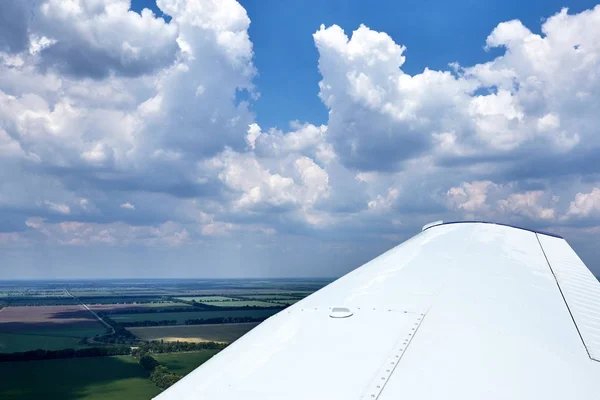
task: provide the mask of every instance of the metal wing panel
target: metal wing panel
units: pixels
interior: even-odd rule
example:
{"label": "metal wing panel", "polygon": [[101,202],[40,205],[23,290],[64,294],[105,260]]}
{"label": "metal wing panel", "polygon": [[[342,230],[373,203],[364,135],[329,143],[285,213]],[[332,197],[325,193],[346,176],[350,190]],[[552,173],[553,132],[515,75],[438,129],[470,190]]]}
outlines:
{"label": "metal wing panel", "polygon": [[600,375],[600,368],[589,360],[534,233],[500,226],[477,224],[457,225],[454,231],[449,230],[450,226],[441,226],[430,229],[444,231],[448,236],[444,239],[449,246],[459,237],[468,243],[464,251],[453,253],[452,260],[461,265],[431,306],[418,332],[379,399],[384,400],[396,399],[400,395],[413,399],[562,399],[566,398],[593,399],[599,397],[593,383]]}
{"label": "metal wing panel", "polygon": [[565,240],[547,236],[539,235],[539,240],[565,300],[584,344],[589,354],[590,358],[596,361],[600,361],[600,283],[589,270]]}
{"label": "metal wing panel", "polygon": [[[389,399],[406,398],[417,399],[596,398],[596,385],[600,364],[589,359],[534,232],[496,225],[472,223],[434,226],[267,320],[159,396],[159,400],[208,398],[213,399]],[[331,318],[329,309],[334,307],[348,308],[354,314],[347,318]],[[400,360],[392,369],[386,368],[397,353]],[[421,320],[410,319],[425,314]]]}

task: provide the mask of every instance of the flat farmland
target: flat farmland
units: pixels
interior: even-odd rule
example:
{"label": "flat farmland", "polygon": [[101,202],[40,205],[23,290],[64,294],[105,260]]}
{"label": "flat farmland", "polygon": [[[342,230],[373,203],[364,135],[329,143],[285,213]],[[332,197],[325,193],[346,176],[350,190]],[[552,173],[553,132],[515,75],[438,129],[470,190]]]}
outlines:
{"label": "flat farmland", "polygon": [[273,301],[271,302],[277,304],[282,305],[289,305],[294,304],[300,300],[302,299],[288,299],[286,300],[279,300]]}
{"label": "flat farmland", "polygon": [[260,323],[230,323],[228,324],[217,324],[195,325],[146,327],[138,327],[126,328],[132,333],[142,340],[158,340],[171,341],[200,342],[211,341],[231,343],[258,325]]}
{"label": "flat farmland", "polygon": [[11,331],[23,327],[29,327],[54,328],[68,325],[80,327],[85,326],[89,327],[97,325],[98,323],[94,316],[81,305],[64,305],[62,306],[28,306],[6,307],[0,313],[0,331]]}
{"label": "flat farmland", "polygon": [[201,351],[181,353],[177,353],[157,354],[153,355],[161,365],[165,366],[172,372],[181,375],[186,375],[208,360],[218,352],[217,350],[201,350]]}
{"label": "flat farmland", "polygon": [[289,295],[269,294],[263,294],[259,295],[248,295],[242,296],[242,297],[254,300],[290,300],[294,299],[297,300],[301,299],[305,297],[305,295],[300,294],[293,296],[295,295]]}
{"label": "flat farmland", "polygon": [[233,296],[231,297],[240,296],[246,297],[249,295],[274,294],[283,295],[289,295],[293,296],[297,295],[302,296],[307,296],[321,287],[317,287],[313,290],[301,290],[269,288],[262,289],[254,287],[255,288],[242,288],[236,289],[232,288],[214,289],[208,289],[186,290],[179,293],[174,297],[212,297],[217,295],[226,297]]}
{"label": "flat farmland", "polygon": [[204,303],[208,302],[212,302],[231,301],[236,300],[235,298],[222,296],[183,296],[181,297],[177,297],[176,299],[185,301],[189,301],[204,302]]}
{"label": "flat farmland", "polygon": [[91,313],[80,305],[68,305],[66,306],[50,306],[8,307],[3,309],[0,313],[0,352],[4,353],[25,351],[39,349],[55,350],[67,348],[81,348],[80,341],[83,337],[91,337],[97,334],[102,334],[106,331],[105,327],[96,320]]}
{"label": "flat farmland", "polygon": [[77,399],[86,400],[109,400],[114,399],[147,400],[157,395],[160,391],[147,377],[147,373],[132,356],[113,356],[111,357],[101,357],[0,363],[0,374],[2,381],[0,388],[0,398],[4,400],[18,400],[50,399],[73,400]]}
{"label": "flat farmland", "polygon": [[127,310],[159,309],[182,308],[188,308],[193,306],[185,303],[169,302],[162,302],[160,303],[149,303],[117,304],[92,304],[87,306],[92,310],[97,311],[106,311],[117,312]]}
{"label": "flat farmland", "polygon": [[98,334],[102,334],[106,331],[102,325],[98,324],[98,328],[64,328],[57,330],[50,330],[38,329],[15,332],[0,332],[0,353],[22,352],[39,349],[50,350],[57,350],[69,348],[76,349],[86,347],[80,343],[82,338],[87,337],[92,337]]}
{"label": "flat farmland", "polygon": [[83,296],[78,298],[84,303],[88,305],[95,304],[146,304],[159,303],[165,300],[161,297],[151,296],[117,296],[83,297]]}
{"label": "flat farmland", "polygon": [[219,307],[278,307],[278,305],[271,303],[262,301],[252,300],[232,300],[230,301],[208,302],[202,302],[200,303]]}
{"label": "flat farmland", "polygon": [[64,297],[29,297],[25,298],[13,297],[7,297],[0,299],[4,302],[8,303],[8,305],[17,307],[18,306],[42,306],[65,305],[76,305],[78,304],[77,300],[71,297],[62,296]]}
{"label": "flat farmland", "polygon": [[146,313],[124,314],[113,314],[109,317],[115,321],[121,323],[133,322],[171,320],[176,320],[178,324],[184,324],[186,320],[191,319],[226,318],[230,317],[235,318],[245,317],[260,318],[265,318],[277,313],[280,309],[275,309],[257,310],[249,309],[247,310],[219,310],[201,311],[179,312]]}
{"label": "flat farmland", "polygon": [[185,296],[183,297],[178,297],[177,299],[188,301],[196,301],[194,302],[210,305],[221,307],[244,307],[248,306],[253,307],[271,307],[275,306],[271,303],[253,299],[249,300],[240,299],[232,297],[220,296]]}

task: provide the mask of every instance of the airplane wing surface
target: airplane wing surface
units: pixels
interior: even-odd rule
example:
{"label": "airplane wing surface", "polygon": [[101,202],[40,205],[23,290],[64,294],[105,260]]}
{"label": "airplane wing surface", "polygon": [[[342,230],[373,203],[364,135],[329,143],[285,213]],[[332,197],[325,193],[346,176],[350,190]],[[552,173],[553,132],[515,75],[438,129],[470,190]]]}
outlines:
{"label": "airplane wing surface", "polygon": [[600,285],[564,239],[553,235],[490,223],[471,222],[432,225],[412,238],[268,319],[158,396],[157,400],[308,399],[372,400],[413,399],[600,399]]}

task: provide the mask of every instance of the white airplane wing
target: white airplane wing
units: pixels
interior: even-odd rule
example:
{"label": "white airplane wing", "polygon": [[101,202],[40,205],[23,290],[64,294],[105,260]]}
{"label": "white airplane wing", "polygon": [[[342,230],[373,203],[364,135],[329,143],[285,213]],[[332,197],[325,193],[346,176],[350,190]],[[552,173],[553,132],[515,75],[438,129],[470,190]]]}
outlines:
{"label": "white airplane wing", "polygon": [[270,318],[158,396],[157,400],[308,399],[380,399],[600,399],[600,284],[563,238],[553,235],[490,223],[435,223],[414,237]]}

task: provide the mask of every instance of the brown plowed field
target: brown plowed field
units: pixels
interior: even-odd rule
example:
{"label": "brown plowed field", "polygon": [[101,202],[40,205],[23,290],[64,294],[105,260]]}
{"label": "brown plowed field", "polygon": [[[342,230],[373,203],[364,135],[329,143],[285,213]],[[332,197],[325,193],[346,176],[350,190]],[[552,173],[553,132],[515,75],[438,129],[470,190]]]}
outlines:
{"label": "brown plowed field", "polygon": [[87,327],[96,327],[99,323],[90,312],[80,305],[62,305],[60,306],[30,306],[8,307],[4,308],[0,315],[0,332],[14,331],[21,328],[59,328],[68,326]]}

